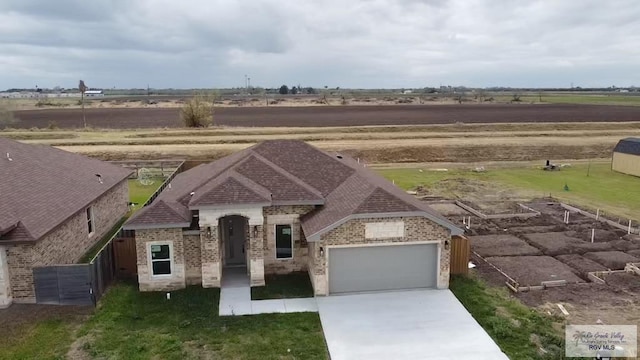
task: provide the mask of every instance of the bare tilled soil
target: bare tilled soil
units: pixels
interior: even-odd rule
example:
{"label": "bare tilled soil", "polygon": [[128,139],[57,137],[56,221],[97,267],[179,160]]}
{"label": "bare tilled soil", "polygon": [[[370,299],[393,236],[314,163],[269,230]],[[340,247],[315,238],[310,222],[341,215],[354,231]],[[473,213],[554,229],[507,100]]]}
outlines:
{"label": "bare tilled soil", "polygon": [[599,252],[595,252],[585,253],[583,256],[594,261],[601,264],[609,269],[616,270],[623,269],[627,263],[640,262],[640,259],[626,253],[618,251],[603,251]]}
{"label": "bare tilled soil", "polygon": [[571,268],[550,256],[507,256],[503,257],[492,257],[486,258],[486,260],[505,272],[522,286],[540,285],[542,282],[564,280],[568,283],[573,283],[584,282],[583,279],[574,274]]}
{"label": "bare tilled soil", "polygon": [[[640,108],[629,106],[566,105],[531,105],[521,104],[467,105],[356,106],[267,107],[221,107],[216,109],[215,116],[217,125],[252,127],[302,127],[388,125],[392,124],[403,125],[471,123],[576,122],[617,122],[640,121]],[[87,121],[90,126],[104,128],[142,128],[181,127],[178,108],[93,108],[86,110]],[[23,128],[40,127],[47,127],[52,121],[62,128],[83,127],[82,113],[80,109],[45,109],[20,111],[14,114],[21,120],[16,126]]]}
{"label": "bare tilled soil", "polygon": [[502,256],[533,255],[541,255],[541,252],[528,244],[523,240],[511,235],[485,235],[483,236],[473,236],[469,237],[471,242],[471,249],[483,257]]}
{"label": "bare tilled soil", "polygon": [[555,258],[570,266],[574,271],[578,275],[585,280],[588,279],[588,273],[598,271],[604,271],[608,269],[606,267],[596,262],[577,254],[571,254],[567,255],[560,255]]}

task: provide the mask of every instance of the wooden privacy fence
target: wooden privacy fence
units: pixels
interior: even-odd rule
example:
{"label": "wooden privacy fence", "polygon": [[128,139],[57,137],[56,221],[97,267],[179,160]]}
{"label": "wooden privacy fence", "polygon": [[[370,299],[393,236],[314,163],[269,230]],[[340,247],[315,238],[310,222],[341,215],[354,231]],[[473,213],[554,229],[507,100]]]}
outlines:
{"label": "wooden privacy fence", "polygon": [[450,274],[468,274],[468,266],[470,255],[470,240],[463,236],[453,236],[451,239],[450,266]]}
{"label": "wooden privacy fence", "polygon": [[44,304],[77,305],[95,305],[115,278],[116,272],[113,245],[113,240],[120,237],[123,233],[122,229],[115,233],[112,237],[88,264],[75,264],[39,267],[33,269],[34,282],[36,295],[36,302]]}

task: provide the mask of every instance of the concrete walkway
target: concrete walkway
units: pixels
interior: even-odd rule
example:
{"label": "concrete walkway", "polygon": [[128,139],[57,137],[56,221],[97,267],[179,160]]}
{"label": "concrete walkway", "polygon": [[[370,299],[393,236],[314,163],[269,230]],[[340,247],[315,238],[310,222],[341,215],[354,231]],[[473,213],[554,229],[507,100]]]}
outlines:
{"label": "concrete walkway", "polygon": [[321,321],[330,354],[331,360],[341,360],[364,359],[370,360],[405,359],[442,359],[509,360],[496,344],[449,290],[416,290],[321,297],[317,299]]}
{"label": "concrete walkway", "polygon": [[219,316],[251,315],[271,313],[318,312],[318,307],[315,298],[278,299],[268,300],[251,300],[251,292],[249,278],[246,272],[246,268],[225,268],[223,274],[221,288],[219,307]]}

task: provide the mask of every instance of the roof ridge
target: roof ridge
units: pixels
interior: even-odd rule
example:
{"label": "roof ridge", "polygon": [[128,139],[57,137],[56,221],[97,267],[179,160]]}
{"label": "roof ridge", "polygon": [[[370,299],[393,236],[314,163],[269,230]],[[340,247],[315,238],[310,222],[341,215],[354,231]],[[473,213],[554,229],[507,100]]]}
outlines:
{"label": "roof ridge", "polygon": [[305,190],[309,191],[313,194],[323,199],[325,198],[319,190],[313,187],[300,179],[281,167],[277,165],[261,155],[252,151],[254,156],[259,160],[263,162],[268,166],[272,168],[298,185],[303,187]]}
{"label": "roof ridge", "polygon": [[[189,194],[194,191],[202,187],[211,181],[217,178],[231,168],[237,165],[248,157],[251,153],[250,149],[252,149],[255,145],[254,146],[247,148],[235,153],[226,156],[233,156],[235,155],[239,157],[237,160],[224,167],[216,174],[210,177],[208,177],[202,182],[193,187],[186,193],[176,198],[176,202],[181,203],[186,199],[189,199]],[[200,164],[205,167],[211,166],[219,160],[224,159],[224,157],[205,164]]]}
{"label": "roof ridge", "polygon": [[239,182],[244,186],[248,188],[253,191],[252,186],[254,186],[264,194],[257,193],[262,196],[267,193],[269,195],[264,199],[271,201],[272,196],[272,192],[268,189],[245,176],[239,173],[233,169],[229,170],[233,174],[233,178]]}
{"label": "roof ridge", "polygon": [[[267,201],[271,202],[271,192],[267,189],[258,184],[256,184],[232,169],[211,180],[199,188],[200,189],[211,184],[211,188],[199,194],[189,202],[188,206],[194,205],[198,205],[202,198],[214,191],[229,181],[234,181],[239,185],[245,188],[245,190],[252,192]],[[254,189],[250,186],[254,183],[257,189]]]}
{"label": "roof ridge", "polygon": [[183,218],[182,214],[178,213],[171,205],[162,199],[161,198],[157,204],[158,205],[162,204],[166,207],[174,214],[172,215],[177,215],[178,217]]}

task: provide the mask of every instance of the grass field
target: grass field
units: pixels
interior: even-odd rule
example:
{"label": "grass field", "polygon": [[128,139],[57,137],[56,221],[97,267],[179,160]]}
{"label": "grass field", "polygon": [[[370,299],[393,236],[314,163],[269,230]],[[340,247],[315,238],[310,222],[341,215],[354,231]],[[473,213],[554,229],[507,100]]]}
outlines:
{"label": "grass field", "polygon": [[129,188],[129,201],[136,204],[131,207],[132,213],[140,209],[142,206],[157,189],[163,184],[164,180],[163,178],[154,178],[152,184],[148,185],[143,185],[136,179],[130,179],[128,184]]}
{"label": "grass field", "polygon": [[266,285],[264,286],[251,288],[251,296],[252,300],[274,299],[293,298],[298,298],[313,297],[314,295],[313,289],[307,271],[278,275],[266,275],[265,277]]}
{"label": "grass field", "polygon": [[[577,203],[592,208],[599,208],[610,214],[640,220],[640,178],[613,172],[610,168],[610,163],[595,163],[591,164],[581,164],[565,168],[559,171],[543,171],[538,167],[489,170],[483,173],[477,173],[466,170],[454,170],[445,172],[435,171],[420,171],[416,169],[382,169],[378,171],[389,180],[393,180],[400,188],[411,189],[419,185],[434,188],[443,195],[453,197],[466,195],[456,189],[447,187],[447,180],[454,179],[468,179],[482,182],[499,190],[511,189],[520,194],[533,197],[552,196],[565,201]],[[568,187],[568,191],[564,190],[565,183]]]}
{"label": "grass field", "polygon": [[[529,308],[518,301],[511,298],[505,288],[496,288],[488,287],[480,280],[473,276],[453,276],[450,283],[450,289],[465,307],[494,340],[505,354],[511,359],[556,359],[563,358],[564,350],[563,351],[564,336],[560,329],[563,320],[547,316]],[[546,353],[541,352],[539,348],[543,348]]]}

